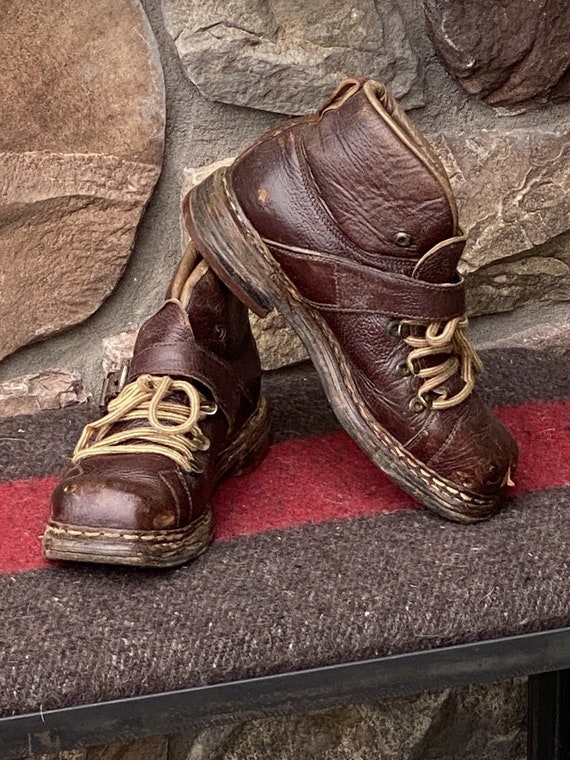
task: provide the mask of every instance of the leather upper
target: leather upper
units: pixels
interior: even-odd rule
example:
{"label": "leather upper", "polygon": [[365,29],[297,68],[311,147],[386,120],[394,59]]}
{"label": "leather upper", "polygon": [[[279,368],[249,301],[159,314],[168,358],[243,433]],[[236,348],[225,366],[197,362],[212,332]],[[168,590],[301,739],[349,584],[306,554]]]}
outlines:
{"label": "leather upper", "polygon": [[[195,286],[186,310],[177,300],[169,300],[139,330],[127,383],[141,375],[172,376],[194,382],[206,398],[217,403],[218,411],[200,421],[200,429],[210,442],[207,451],[196,451],[194,455],[201,474],[186,472],[171,459],[159,454],[113,454],[89,457],[71,466],[56,488],[52,497],[52,520],[73,525],[143,531],[171,530],[184,527],[198,519],[205,509],[218,478],[218,455],[228,445],[257,406],[260,386],[260,367],[258,354],[250,329],[246,309],[212,273],[209,269]],[[137,426],[137,422],[120,422],[114,427]]]}

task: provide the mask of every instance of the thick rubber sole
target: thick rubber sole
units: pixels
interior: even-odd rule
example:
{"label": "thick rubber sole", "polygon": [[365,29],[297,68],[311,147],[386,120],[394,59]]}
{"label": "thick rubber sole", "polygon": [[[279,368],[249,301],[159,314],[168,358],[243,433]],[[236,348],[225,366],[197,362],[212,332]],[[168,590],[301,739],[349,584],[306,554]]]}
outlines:
{"label": "thick rubber sole", "polygon": [[[184,528],[158,531],[134,531],[67,524],[49,520],[43,535],[44,556],[51,560],[112,564],[154,568],[164,568],[178,566],[195,558],[204,552],[212,541],[214,534],[212,508],[208,505],[198,519]],[[216,484],[226,477],[244,474],[255,469],[265,456],[269,447],[269,436],[270,430],[267,404],[263,396],[256,410],[230,444],[219,454]]]}
{"label": "thick rubber sole", "polygon": [[262,318],[274,307],[278,310],[301,338],[317,370],[330,404],[342,426],[378,467],[421,504],[439,515],[456,522],[471,523],[487,519],[500,509],[502,496],[487,497],[462,488],[443,477],[410,454],[395,438],[374,419],[353,378],[351,368],[337,339],[319,313],[307,303],[294,284],[285,274],[265,243],[247,219],[232,189],[230,170],[222,167],[190,192],[184,203],[185,220],[194,244],[215,272],[240,300]]}

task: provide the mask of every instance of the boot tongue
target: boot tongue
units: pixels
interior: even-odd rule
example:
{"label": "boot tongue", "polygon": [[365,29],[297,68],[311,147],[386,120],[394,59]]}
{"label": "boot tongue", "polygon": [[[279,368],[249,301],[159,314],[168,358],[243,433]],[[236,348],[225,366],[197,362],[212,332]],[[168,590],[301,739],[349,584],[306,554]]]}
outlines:
{"label": "boot tongue", "polygon": [[[159,311],[145,322],[141,328],[135,346],[135,354],[150,346],[162,343],[173,344],[194,340],[204,348],[223,356],[229,343],[236,343],[247,322],[243,315],[248,313],[244,306],[236,299],[232,297],[227,289],[209,268],[206,268],[186,292],[176,292],[176,296],[166,301]],[[183,304],[178,298],[183,298]]]}
{"label": "boot tongue", "polygon": [[465,246],[466,238],[462,236],[446,240],[436,245],[421,258],[416,265],[412,273],[413,278],[427,282],[434,283],[443,283],[450,282],[455,279],[457,266]]}
{"label": "boot tongue", "polygon": [[178,301],[172,300],[166,302],[159,310],[143,324],[139,331],[134,349],[134,355],[149,347],[161,343],[175,343],[187,341],[193,335],[187,316]]}
{"label": "boot tongue", "polygon": [[217,334],[227,318],[226,293],[223,286],[210,268],[205,273],[196,283],[189,294],[185,304],[186,312],[194,335],[197,341],[206,346],[216,342]]}

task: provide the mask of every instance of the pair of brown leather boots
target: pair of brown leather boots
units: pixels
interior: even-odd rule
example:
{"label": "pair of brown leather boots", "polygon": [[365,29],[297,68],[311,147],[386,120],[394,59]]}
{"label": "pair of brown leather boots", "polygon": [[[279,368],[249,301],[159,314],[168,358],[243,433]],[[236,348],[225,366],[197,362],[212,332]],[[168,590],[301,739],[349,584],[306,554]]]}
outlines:
{"label": "pair of brown leather boots", "polygon": [[210,497],[221,478],[254,468],[267,451],[269,430],[266,404],[260,393],[260,362],[248,321],[247,307],[262,317],[275,306],[301,337],[318,371],[329,400],[342,425],[378,467],[425,506],[444,517],[464,523],[486,519],[498,510],[517,461],[516,443],[473,391],[480,362],[467,338],[463,281],[455,271],[465,243],[448,177],[433,150],[385,88],[377,82],[348,79],[315,114],[291,120],[262,136],[227,169],[218,170],[186,197],[183,210],[192,241],[172,281],[163,307],[141,327],[125,386],[109,401],[106,416],[84,429],[70,467],[53,494],[53,512],[43,539],[47,558],[165,567],[182,563],[202,553],[213,537]]}

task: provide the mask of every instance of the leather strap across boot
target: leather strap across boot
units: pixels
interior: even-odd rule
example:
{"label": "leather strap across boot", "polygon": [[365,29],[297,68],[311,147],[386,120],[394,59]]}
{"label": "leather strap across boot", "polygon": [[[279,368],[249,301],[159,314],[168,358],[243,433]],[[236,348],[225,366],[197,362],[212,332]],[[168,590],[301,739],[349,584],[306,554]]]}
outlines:
{"label": "leather strap across boot", "polygon": [[300,335],[317,369],[329,400],[341,423],[374,462],[418,501],[439,514],[456,521],[471,522],[487,518],[499,508],[517,462],[516,443],[473,390],[481,364],[466,335],[464,283],[455,269],[466,241],[459,226],[456,204],[444,169],[428,143],[381,83],[349,78],[316,113],[290,121],[263,136],[228,168],[220,169],[189,193],[184,204],[186,224],[199,251],[232,291],[261,317],[275,306]]}
{"label": "leather strap across boot", "polygon": [[245,308],[225,287],[190,247],[178,270],[163,306],[140,330],[124,387],[109,402],[104,417],[86,426],[73,454],[72,464],[52,494],[52,514],[43,537],[46,558],[155,567],[179,565],[200,554],[212,540],[213,528],[210,498],[219,480],[231,474],[239,474],[254,468],[267,451],[269,430],[266,402],[260,395],[260,364]]}

